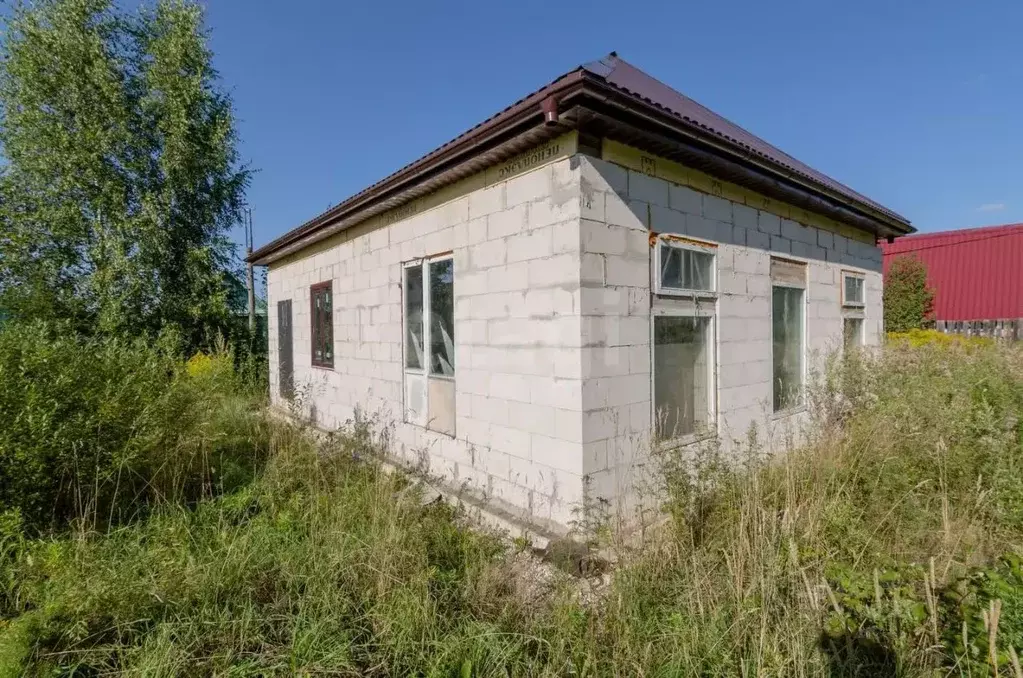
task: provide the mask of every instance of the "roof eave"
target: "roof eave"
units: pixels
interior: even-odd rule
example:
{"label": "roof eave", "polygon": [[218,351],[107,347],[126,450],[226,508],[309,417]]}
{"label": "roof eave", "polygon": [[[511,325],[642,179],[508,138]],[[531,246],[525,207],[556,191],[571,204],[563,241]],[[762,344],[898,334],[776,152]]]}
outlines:
{"label": "roof eave", "polygon": [[278,251],[329,224],[361,210],[380,200],[422,180],[426,176],[440,172],[459,163],[488,148],[494,147],[519,133],[543,124],[542,102],[551,97],[567,102],[582,89],[582,71],[577,70],[567,74],[544,88],[528,96],[499,114],[411,164],[333,207],[302,225],[252,252],[245,260],[256,265],[267,265]]}
{"label": "roof eave", "polygon": [[670,136],[678,135],[727,159],[766,176],[774,176],[793,186],[825,199],[832,204],[850,209],[875,225],[871,230],[880,238],[895,237],[916,232],[909,221],[879,211],[870,205],[838,193],[826,186],[813,181],[765,158],[754,156],[739,145],[704,130],[640,98],[625,92],[587,73],[587,93],[600,98],[602,102],[632,116],[639,116],[649,124],[653,134],[666,133]]}
{"label": "roof eave", "polygon": [[[836,192],[765,158],[755,157],[740,146],[710,133],[639,98],[616,88],[584,70],[575,70],[537,91],[475,128],[253,252],[245,260],[256,265],[265,265],[319,240],[314,234],[336,224],[358,220],[382,202],[400,201],[417,185],[434,177],[450,174],[452,169],[483,153],[506,146],[516,138],[544,128],[542,102],[552,97],[558,101],[563,112],[574,106],[576,112],[587,109],[587,100],[604,115],[611,115],[620,124],[641,130],[644,137],[688,148],[689,157],[701,157],[707,166],[729,163],[728,168],[743,167],[750,173],[742,175],[743,183],[774,196],[782,196],[814,211],[824,211],[882,238],[911,234],[916,230],[909,222],[878,211],[871,206]],[[576,116],[557,127],[561,131],[580,127],[580,118]],[[789,189],[777,188],[783,184]]]}

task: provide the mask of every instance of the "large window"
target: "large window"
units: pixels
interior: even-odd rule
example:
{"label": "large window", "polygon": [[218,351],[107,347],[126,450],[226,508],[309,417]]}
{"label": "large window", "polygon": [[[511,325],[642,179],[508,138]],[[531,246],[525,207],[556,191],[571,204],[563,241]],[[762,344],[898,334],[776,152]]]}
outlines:
{"label": "large window", "polygon": [[663,235],[657,242],[654,263],[654,289],[652,330],[653,424],[655,437],[663,441],[678,440],[708,432],[713,426],[715,397],[714,388],[715,362],[714,358],[716,297],[716,247],[712,244]]}
{"label": "large window", "polygon": [[454,436],[455,414],[455,388],[454,273],[453,261],[449,255],[408,263],[403,268],[405,381],[406,397],[406,420]]}
{"label": "large window", "polygon": [[681,316],[668,315],[654,317],[653,325],[654,339],[653,373],[654,385],[654,427],[658,439],[675,439],[696,434],[709,426],[712,412],[713,338],[712,332],[713,318],[709,316]]}
{"label": "large window", "polygon": [[777,412],[801,406],[803,400],[804,358],[804,329],[806,264],[773,258],[771,264],[772,293],[773,383],[773,410]]}
{"label": "large window", "polygon": [[332,311],[332,284],[330,280],[311,286],[310,291],[311,313],[311,346],[312,364],[319,367],[333,368],[333,334]]}

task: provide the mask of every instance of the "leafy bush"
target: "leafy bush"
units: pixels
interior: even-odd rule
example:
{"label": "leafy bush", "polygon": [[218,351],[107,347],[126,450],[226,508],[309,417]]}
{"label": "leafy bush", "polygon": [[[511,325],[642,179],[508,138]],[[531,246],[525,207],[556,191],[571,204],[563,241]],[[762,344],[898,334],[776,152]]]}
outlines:
{"label": "leafy bush", "polygon": [[912,329],[904,332],[887,332],[888,341],[895,343],[905,343],[912,347],[919,347],[930,344],[937,344],[941,345],[956,344],[963,346],[990,346],[995,340],[988,337],[972,337],[958,334],[942,332],[934,329]]}
{"label": "leafy bush", "polygon": [[253,399],[243,389],[228,352],[204,358],[202,370],[188,370],[177,354],[175,338],[166,335],[156,344],[112,338],[81,338],[53,325],[7,323],[0,330],[0,448],[0,513],[17,510],[26,527],[38,530],[60,525],[70,519],[85,519],[91,525],[126,519],[157,500],[193,499],[219,485],[236,485],[247,480],[263,452],[254,447],[250,431],[259,422],[250,410]]}
{"label": "leafy bush", "polygon": [[887,332],[905,332],[910,330],[923,328],[931,318],[934,294],[927,284],[927,274],[925,264],[914,256],[906,255],[894,259],[885,277],[883,294],[884,316],[884,325]]}

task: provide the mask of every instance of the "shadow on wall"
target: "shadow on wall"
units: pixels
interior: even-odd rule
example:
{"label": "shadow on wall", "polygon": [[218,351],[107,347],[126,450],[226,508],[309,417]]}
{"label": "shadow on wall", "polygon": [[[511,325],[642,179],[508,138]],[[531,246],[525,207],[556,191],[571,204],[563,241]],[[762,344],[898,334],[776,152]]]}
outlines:
{"label": "shadow on wall", "polygon": [[604,181],[582,180],[583,197],[592,204],[605,199],[607,215],[627,215],[633,222],[619,225],[637,227],[641,225],[657,233],[684,235],[696,239],[759,249],[778,255],[788,255],[881,272],[882,251],[872,243],[853,239],[727,199],[707,194],[601,160],[587,158]]}

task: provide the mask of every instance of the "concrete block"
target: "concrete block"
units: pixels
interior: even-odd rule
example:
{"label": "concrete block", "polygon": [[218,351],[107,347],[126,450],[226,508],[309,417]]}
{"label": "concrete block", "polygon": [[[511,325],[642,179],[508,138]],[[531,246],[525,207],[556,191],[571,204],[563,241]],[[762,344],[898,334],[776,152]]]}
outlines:
{"label": "concrete block", "polygon": [[496,450],[515,457],[528,459],[530,450],[530,433],[516,427],[499,425],[495,424],[490,427],[490,446],[492,450]]}
{"label": "concrete block", "polygon": [[509,410],[511,402],[502,398],[492,398],[488,396],[484,396],[469,394],[469,407],[465,409],[459,408],[459,417],[467,417],[493,425],[508,425],[509,419]]}
{"label": "concrete block", "polygon": [[755,230],[758,228],[758,211],[748,206],[735,203],[732,204],[733,217],[733,222],[735,226],[741,227],[746,229]]}
{"label": "concrete block", "polygon": [[556,415],[557,409],[541,406],[530,403],[512,402],[508,406],[509,419],[514,427],[526,433],[534,433],[557,438]]}
{"label": "concrete block", "polygon": [[652,205],[669,206],[669,183],[663,180],[634,171],[630,169],[628,193],[630,200],[638,200]]}
{"label": "concrete block", "polygon": [[469,194],[469,215],[470,219],[474,219],[501,211],[505,209],[505,201],[506,183],[500,183],[494,186],[474,191]]}
{"label": "concrete block", "polygon": [[487,233],[488,239],[493,240],[502,238],[527,230],[527,207],[523,205],[518,205],[502,211],[491,214],[487,217],[488,228]]}
{"label": "concrete block", "polygon": [[571,252],[578,252],[581,248],[581,239],[579,227],[569,222],[552,226],[552,253],[557,254]]}
{"label": "concrete block", "polygon": [[549,407],[569,409],[577,409],[580,403],[582,386],[583,382],[577,379],[565,379],[541,376],[539,377],[531,377],[530,386],[531,402],[536,405]]}
{"label": "concrete block", "polygon": [[507,258],[507,248],[505,242],[501,240],[493,240],[475,245],[469,248],[469,254],[470,270],[482,270],[496,266],[501,266],[506,264]]}
{"label": "concrete block", "polygon": [[771,235],[770,238],[771,244],[770,248],[772,252],[785,253],[792,253],[792,241],[781,236]]}
{"label": "concrete block", "polygon": [[487,395],[493,398],[499,398],[510,401],[525,402],[531,402],[529,377],[517,374],[491,373],[490,375]]}
{"label": "concrete block", "polygon": [[606,277],[605,284],[616,286],[627,286],[642,287],[649,284],[649,260],[621,256],[605,255]]}
{"label": "concrete block", "polygon": [[647,231],[650,223],[650,207],[648,203],[635,200],[626,201],[616,195],[608,194],[606,198],[605,217],[608,224]]}
{"label": "concrete block", "polygon": [[588,474],[605,471],[609,468],[608,439],[598,439],[583,443],[582,448],[582,463],[584,472]]}
{"label": "concrete block", "polygon": [[626,316],[618,318],[618,344],[627,346],[634,345],[649,345],[651,332],[649,318],[642,316]]}
{"label": "concrete block", "polygon": [[542,408],[554,412],[555,424],[555,433],[552,437],[571,442],[582,443],[584,430],[583,423],[583,413],[578,410],[558,408],[551,410],[551,408]]}
{"label": "concrete block", "polygon": [[794,256],[807,258],[811,257],[811,254],[813,247],[801,241],[795,240],[791,242],[791,252]]}
{"label": "concrete block", "polygon": [[758,211],[758,230],[769,235],[781,235],[781,218],[777,215],[764,211]]}
{"label": "concrete block", "polygon": [[510,179],[506,182],[505,199],[507,208],[540,199],[551,194],[552,190],[553,175],[551,166],[548,165]]}
{"label": "concrete block", "polygon": [[834,249],[835,245],[834,236],[831,232],[823,230],[817,230],[817,244],[821,247],[827,249]]}
{"label": "concrete block", "polygon": [[583,253],[581,256],[581,284],[603,285],[606,283],[605,258],[603,254]]}
{"label": "concrete block", "polygon": [[579,168],[581,185],[584,191],[603,192],[614,192],[625,197],[628,193],[628,170],[622,167],[601,159],[584,156],[580,156]]}
{"label": "concrete block", "polygon": [[767,253],[759,250],[751,249],[744,249],[733,252],[733,269],[740,273],[755,275],[769,275],[770,271],[770,259]]}
{"label": "concrete block", "polygon": [[703,194],[702,216],[712,220],[733,223],[732,203],[729,200],[715,196]]}
{"label": "concrete block", "polygon": [[782,222],[782,235],[791,240],[815,246],[817,245],[817,230],[813,227],[803,225],[790,219],[784,219]]}
{"label": "concrete block", "polygon": [[530,451],[532,460],[560,471],[565,471],[576,474],[582,474],[582,445],[534,433],[530,434],[531,442]]}
{"label": "concrete block", "polygon": [[554,196],[541,200],[533,202],[528,205],[528,222],[529,228],[537,228],[562,223],[568,221],[577,221],[581,215],[581,202],[577,192],[575,195],[561,198]]}
{"label": "concrete block", "polygon": [[730,242],[735,245],[744,246],[747,244],[747,235],[748,231],[746,228],[739,226],[733,226],[731,229],[731,236],[728,242]]}
{"label": "concrete block", "polygon": [[582,189],[580,192],[580,214],[581,218],[594,220],[603,222],[605,220],[606,208],[606,195],[602,192],[588,192]]}
{"label": "concrete block", "polygon": [[580,184],[580,178],[579,163],[577,159],[567,158],[555,162],[550,165],[552,177],[552,183],[553,193],[556,194],[560,191],[567,188],[577,191]]}
{"label": "concrete block", "polygon": [[659,206],[651,206],[650,211],[650,229],[656,233],[685,235],[687,232],[686,221],[688,216],[679,211]]}
{"label": "concrete block", "polygon": [[578,284],[580,278],[581,260],[579,255],[572,253],[566,253],[552,256],[547,258],[530,260],[529,264],[528,283],[530,287],[544,287],[557,285]]}
{"label": "concrete block", "polygon": [[630,374],[628,348],[624,346],[599,346],[581,348],[582,373],[585,378],[620,376]]}
{"label": "concrete block", "polygon": [[[549,256],[553,253],[553,228],[545,227],[507,237],[507,260],[509,264],[516,262],[522,262],[532,259],[537,259]],[[523,285],[527,282],[523,279]]]}
{"label": "concrete block", "polygon": [[636,403],[649,401],[650,395],[650,379],[648,374],[638,374],[603,378],[587,379],[582,382],[582,407],[584,411],[629,405]]}
{"label": "concrete block", "polygon": [[525,289],[528,285],[528,263],[523,261],[506,265],[496,266],[492,268],[486,269],[486,291],[491,294]]}
{"label": "concrete block", "polygon": [[718,277],[718,289],[721,294],[730,295],[747,295],[747,275],[743,273],[733,272],[723,272]]}
{"label": "concrete block", "polygon": [[545,350],[550,354],[553,364],[553,376],[557,379],[582,379],[582,374],[581,359],[577,348],[562,348],[546,347]]}
{"label": "concrete block", "polygon": [[608,226],[603,223],[584,219],[581,223],[581,239],[583,252],[604,254],[623,255],[626,251],[626,234],[633,230],[617,226]]}
{"label": "concrete block", "polygon": [[669,184],[669,207],[674,210],[685,213],[702,216],[703,205],[702,194],[688,187]]}
{"label": "concrete block", "polygon": [[770,237],[769,235],[758,230],[751,230],[746,233],[746,245],[751,248],[756,248],[766,250],[770,249]]}
{"label": "concrete block", "polygon": [[634,315],[649,316],[651,303],[651,291],[649,287],[643,288],[628,288],[628,315]]}
{"label": "concrete block", "polygon": [[833,236],[834,246],[834,250],[839,253],[848,253],[849,241],[845,236],[834,234]]}
{"label": "concrete block", "polygon": [[705,218],[693,215],[685,215],[686,219],[686,234],[694,238],[699,239],[716,242],[719,235],[717,226],[717,222],[712,221]]}
{"label": "concrete block", "polygon": [[651,347],[649,343],[644,344],[628,346],[629,374],[649,374],[651,371]]}

